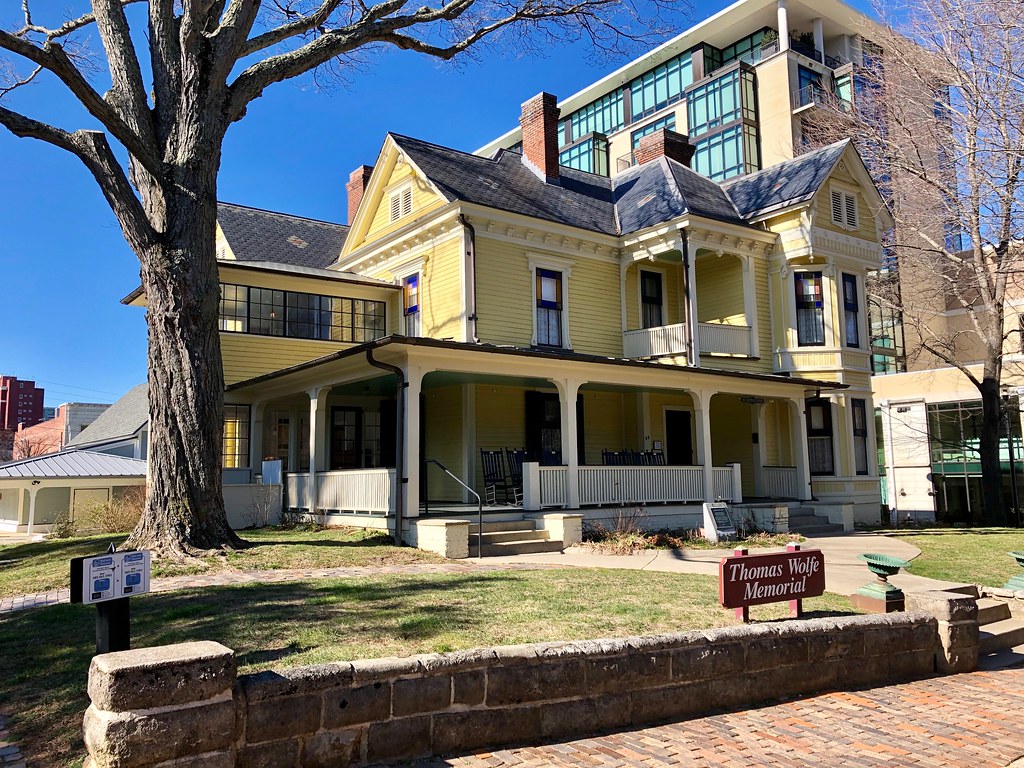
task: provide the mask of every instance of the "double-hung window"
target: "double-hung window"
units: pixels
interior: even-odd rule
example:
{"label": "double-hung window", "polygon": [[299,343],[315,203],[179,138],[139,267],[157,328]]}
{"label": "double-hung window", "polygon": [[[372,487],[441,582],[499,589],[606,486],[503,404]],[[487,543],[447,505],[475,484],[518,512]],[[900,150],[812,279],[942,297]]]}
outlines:
{"label": "double-hung window", "polygon": [[859,320],[859,305],[856,276],[844,273],[842,277],[846,347],[860,347]]}
{"label": "double-hung window", "polygon": [[537,345],[559,347],[564,346],[564,338],[562,318],[563,310],[563,276],[561,272],[537,267],[536,274],[536,315]]}
{"label": "double-hung window", "polygon": [[403,282],[404,313],[405,323],[405,335],[410,336],[419,336],[421,331],[421,323],[419,281],[419,273],[406,277]]}
{"label": "double-hung window", "polygon": [[641,328],[652,328],[664,325],[663,308],[663,289],[661,273],[641,270],[640,274],[641,292]]}
{"label": "double-hung window", "polygon": [[851,399],[851,406],[854,448],[855,466],[856,475],[869,475],[868,464],[868,437],[866,407],[866,401],[862,399]]}
{"label": "double-hung window", "polygon": [[794,274],[795,286],[797,336],[798,346],[815,346],[824,344],[824,322],[822,276],[822,272],[799,272]]}
{"label": "double-hung window", "polygon": [[811,476],[835,475],[834,464],[833,434],[831,406],[829,399],[817,398],[806,401],[806,415],[808,439],[808,447],[809,469]]}

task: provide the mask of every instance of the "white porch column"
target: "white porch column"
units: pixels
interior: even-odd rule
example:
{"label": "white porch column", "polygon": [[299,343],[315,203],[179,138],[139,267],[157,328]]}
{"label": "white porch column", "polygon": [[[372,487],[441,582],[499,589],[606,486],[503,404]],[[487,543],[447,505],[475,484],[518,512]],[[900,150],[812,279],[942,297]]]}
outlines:
{"label": "white porch column", "polygon": [[[477,454],[476,433],[476,384],[462,384],[462,406],[463,474],[462,481],[471,488],[476,488],[476,458]],[[465,489],[461,489],[463,502],[470,503],[476,499]]]}
{"label": "white porch column", "polygon": [[749,353],[751,357],[760,357],[759,334],[759,324],[757,320],[757,300],[753,260],[749,255],[741,256],[743,283],[743,290],[746,325],[750,328],[749,341]]}
{"label": "white porch column", "polygon": [[813,19],[813,30],[814,46],[822,55],[822,60],[824,60],[824,53],[825,49],[823,27],[823,19],[820,17]]}
{"label": "white porch column", "polygon": [[805,409],[806,409],[805,398],[801,397],[790,401],[792,417],[793,445],[795,463],[797,471],[798,499],[808,501],[811,497],[811,478],[809,465],[808,444]]}
{"label": "white porch column", "polygon": [[686,303],[687,315],[685,319],[687,326],[687,336],[690,342],[690,348],[688,356],[688,364],[695,367],[700,367],[699,331],[698,322],[695,258],[696,250],[687,238],[685,246],[684,260],[687,271],[687,288]]}
{"label": "white porch column", "polygon": [[703,466],[704,500],[708,502],[715,501],[713,473],[713,459],[710,411],[712,394],[702,390],[691,394],[695,405],[696,432],[697,440],[696,444],[697,462]]}
{"label": "white porch column", "polygon": [[398,492],[404,492],[403,518],[418,517],[420,508],[420,491],[422,464],[424,458],[420,454],[420,397],[422,389],[423,370],[416,367],[409,367],[406,371],[406,382],[402,449],[405,478],[395,478],[400,486]]}
{"label": "white porch column", "polygon": [[580,505],[577,406],[577,396],[582,382],[570,379],[553,381],[559,393],[560,405],[561,445],[563,463],[567,465],[567,509],[578,509]]}
{"label": "white porch column", "polygon": [[265,401],[251,404],[250,409],[251,423],[249,441],[249,462],[250,470],[253,475],[262,470],[262,459],[264,455],[264,423],[267,404]]}
{"label": "white porch column", "polygon": [[310,400],[309,469],[309,511],[312,515],[317,508],[317,472],[326,469],[328,460],[327,453],[327,425],[326,421],[327,403],[330,387],[317,387],[308,391]]}
{"label": "white porch column", "polygon": [[29,490],[30,495],[29,512],[27,527],[27,534],[30,538],[33,533],[35,509],[36,497],[39,487],[36,483],[39,481],[34,481]]}
{"label": "white porch column", "polygon": [[789,37],[788,14],[786,0],[777,0],[777,19],[779,42],[780,51],[787,51],[789,48]]}

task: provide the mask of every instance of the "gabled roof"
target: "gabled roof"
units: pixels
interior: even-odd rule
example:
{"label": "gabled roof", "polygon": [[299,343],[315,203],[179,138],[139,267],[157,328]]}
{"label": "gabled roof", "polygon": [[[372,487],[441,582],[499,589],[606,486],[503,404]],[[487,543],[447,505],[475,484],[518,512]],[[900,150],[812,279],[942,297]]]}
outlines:
{"label": "gabled roof", "polygon": [[825,181],[852,142],[847,139],[754,173],[724,182],[723,186],[739,212],[746,220],[810,200]]}
{"label": "gabled roof", "polygon": [[485,158],[397,134],[389,134],[396,144],[449,202],[459,200],[610,235],[617,234],[610,178],[560,167],[560,183],[547,184],[523,164],[521,154],[509,151],[501,151],[493,158]]}
{"label": "gabled roof", "polygon": [[337,260],[348,232],[348,226],[228,203],[218,202],[217,221],[233,253],[238,259],[250,262],[268,262],[320,269],[325,269]]}
{"label": "gabled roof", "polygon": [[632,168],[612,178],[560,167],[558,183],[547,183],[524,165],[521,154],[503,149],[490,158],[470,154],[400,135],[389,134],[398,147],[448,201],[463,201],[613,236],[630,233],[684,215],[695,215],[741,224],[745,223],[721,186],[673,160],[663,159]]}
{"label": "gabled roof", "polygon": [[145,477],[147,462],[142,460],[83,450],[70,450],[0,465],[0,479],[69,478],[136,477]]}
{"label": "gabled roof", "polygon": [[144,383],[134,387],[108,408],[93,422],[67,443],[66,447],[78,447],[111,442],[122,439],[131,439],[148,421],[149,416],[148,403],[148,385]]}

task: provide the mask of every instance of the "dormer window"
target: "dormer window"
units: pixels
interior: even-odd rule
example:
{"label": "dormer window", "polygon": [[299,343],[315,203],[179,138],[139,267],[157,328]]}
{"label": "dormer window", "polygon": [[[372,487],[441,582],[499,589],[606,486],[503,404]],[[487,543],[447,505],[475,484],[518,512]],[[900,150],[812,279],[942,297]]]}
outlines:
{"label": "dormer window", "polygon": [[857,197],[855,193],[845,190],[833,188],[831,192],[831,218],[834,223],[847,229],[858,229],[858,210]]}
{"label": "dormer window", "polygon": [[408,185],[391,193],[389,199],[389,206],[390,222],[392,223],[412,213],[412,186]]}

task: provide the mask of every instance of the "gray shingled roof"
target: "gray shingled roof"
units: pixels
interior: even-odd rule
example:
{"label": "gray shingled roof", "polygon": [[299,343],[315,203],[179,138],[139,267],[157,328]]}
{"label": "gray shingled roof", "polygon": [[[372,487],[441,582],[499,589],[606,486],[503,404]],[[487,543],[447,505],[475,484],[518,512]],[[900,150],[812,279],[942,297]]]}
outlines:
{"label": "gray shingled roof", "polygon": [[503,149],[491,157],[481,157],[400,135],[389,135],[448,201],[460,200],[609,235],[629,234],[687,214],[743,225],[759,214],[809,199],[820,187],[850,142],[844,141],[744,177],[719,184],[667,157],[636,167],[610,178],[561,167],[559,183],[546,183],[523,164],[521,154]]}
{"label": "gray shingled roof", "polygon": [[134,387],[108,408],[93,422],[67,443],[67,447],[77,447],[102,443],[131,438],[148,422],[149,415],[148,406],[148,385],[144,383]]}
{"label": "gray shingled roof", "polygon": [[83,450],[70,450],[0,465],[0,480],[5,479],[135,477],[145,477],[147,466],[147,461]]}
{"label": "gray shingled roof", "polygon": [[334,263],[338,258],[348,232],[347,226],[227,203],[218,202],[217,221],[234,254],[238,259],[253,262],[271,262],[322,269]]}
{"label": "gray shingled roof", "polygon": [[522,163],[522,155],[509,151],[503,151],[493,158],[485,158],[400,135],[389,134],[400,148],[449,201],[459,200],[615,236],[617,231],[610,179],[564,167],[560,169],[560,183],[548,185]]}
{"label": "gray shingled roof", "polygon": [[747,219],[808,200],[817,192],[852,141],[847,139],[746,176],[724,182],[723,185],[739,212]]}

